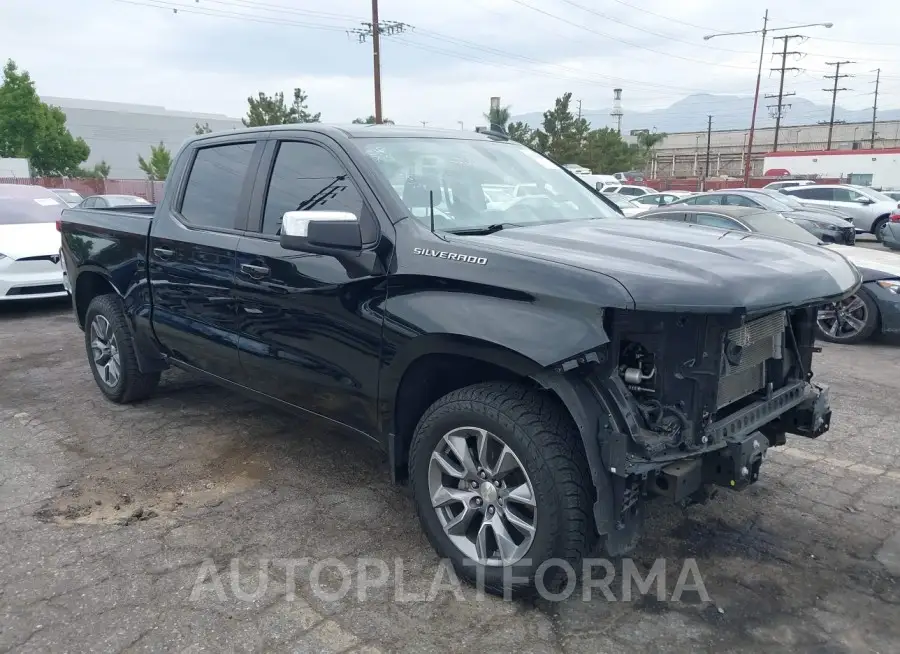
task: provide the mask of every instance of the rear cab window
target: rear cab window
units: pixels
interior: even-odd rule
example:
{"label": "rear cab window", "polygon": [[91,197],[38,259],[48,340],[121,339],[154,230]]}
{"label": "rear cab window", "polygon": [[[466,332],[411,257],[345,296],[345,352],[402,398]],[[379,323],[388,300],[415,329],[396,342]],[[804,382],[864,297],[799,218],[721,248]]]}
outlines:
{"label": "rear cab window", "polygon": [[256,141],[237,143],[229,143],[199,148],[195,154],[187,179],[179,210],[180,216],[191,225],[216,229],[235,229],[242,190],[248,175]]}

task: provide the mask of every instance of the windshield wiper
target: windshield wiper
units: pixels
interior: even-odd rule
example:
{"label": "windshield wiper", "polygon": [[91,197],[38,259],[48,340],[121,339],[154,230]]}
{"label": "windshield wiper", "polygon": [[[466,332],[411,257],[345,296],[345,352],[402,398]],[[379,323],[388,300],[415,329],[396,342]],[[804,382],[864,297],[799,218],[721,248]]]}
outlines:
{"label": "windshield wiper", "polygon": [[443,230],[456,235],[487,235],[495,233],[508,228],[522,227],[522,225],[513,223],[505,222],[507,223],[498,223],[487,226],[474,228],[466,228]]}

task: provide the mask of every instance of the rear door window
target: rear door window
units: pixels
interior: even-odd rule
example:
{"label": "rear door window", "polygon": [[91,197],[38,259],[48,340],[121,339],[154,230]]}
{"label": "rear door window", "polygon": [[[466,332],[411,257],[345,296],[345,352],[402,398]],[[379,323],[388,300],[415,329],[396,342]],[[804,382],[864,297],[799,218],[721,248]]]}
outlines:
{"label": "rear door window", "polygon": [[698,224],[730,230],[734,230],[747,231],[741,224],[723,215],[711,213],[698,213],[694,215],[694,221]]}
{"label": "rear door window", "polygon": [[825,201],[834,201],[834,189],[811,186],[795,189],[790,189],[787,193],[796,197],[803,199]]}
{"label": "rear door window", "polygon": [[223,229],[235,229],[240,198],[256,143],[233,143],[203,148],[198,150],[189,173],[180,209],[180,215],[189,223],[196,226]]}

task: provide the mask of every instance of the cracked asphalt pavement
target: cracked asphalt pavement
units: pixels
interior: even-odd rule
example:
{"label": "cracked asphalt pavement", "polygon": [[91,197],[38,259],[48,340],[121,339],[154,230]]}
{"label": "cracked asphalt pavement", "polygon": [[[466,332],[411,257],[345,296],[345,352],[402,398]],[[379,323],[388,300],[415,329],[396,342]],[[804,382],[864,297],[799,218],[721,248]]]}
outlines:
{"label": "cracked asphalt pavement", "polygon": [[[478,595],[470,587],[456,593],[421,532],[407,491],[390,485],[383,455],[318,423],[305,421],[177,373],[168,373],[155,398],[134,406],[116,406],[102,399],[88,370],[82,338],[66,303],[0,307],[0,652],[18,652],[465,652],[888,652],[900,652],[900,349],[894,344],[825,347],[816,362],[817,378],[833,386],[833,430],[817,440],[790,439],[787,447],[771,450],[758,483],[742,493],[723,491],[706,504],[687,507],[652,505],[643,540],[631,559],[644,576],[657,559],[665,559],[665,593],[633,591],[629,601],[609,601],[598,591],[586,602],[581,587],[564,601],[516,602]],[[670,602],[680,571],[693,558],[710,601],[693,590]],[[619,576],[610,584],[616,599],[623,600]]]}

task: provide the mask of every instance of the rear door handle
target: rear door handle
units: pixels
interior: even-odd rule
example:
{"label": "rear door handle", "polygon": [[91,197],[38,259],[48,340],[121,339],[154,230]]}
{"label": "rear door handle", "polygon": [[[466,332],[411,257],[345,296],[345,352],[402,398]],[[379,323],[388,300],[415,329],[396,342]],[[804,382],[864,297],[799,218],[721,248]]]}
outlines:
{"label": "rear door handle", "polygon": [[269,267],[246,264],[241,264],[240,268],[242,272],[255,279],[262,279],[270,274],[270,270]]}
{"label": "rear door handle", "polygon": [[166,260],[170,259],[174,256],[175,252],[170,249],[158,247],[153,248],[153,252],[158,258]]}

